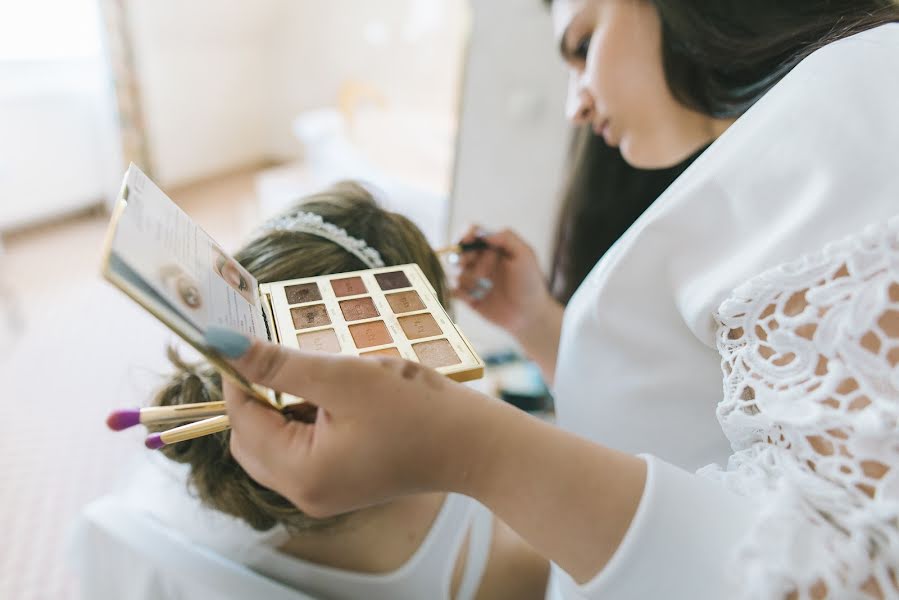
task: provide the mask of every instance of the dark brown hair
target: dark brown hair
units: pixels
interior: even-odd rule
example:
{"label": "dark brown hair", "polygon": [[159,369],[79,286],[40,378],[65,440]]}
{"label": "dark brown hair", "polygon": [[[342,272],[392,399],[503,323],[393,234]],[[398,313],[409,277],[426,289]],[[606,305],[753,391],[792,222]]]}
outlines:
{"label": "dark brown hair", "polygon": [[655,200],[687,167],[702,151],[695,154],[674,167],[656,170],[637,169],[626,162],[617,149],[610,147],[588,127],[574,129],[569,156],[569,170],[562,198],[562,206],[557,226],[549,285],[552,295],[564,305],[598,261],[618,239]]}
{"label": "dark brown hair", "polygon": [[[207,506],[242,519],[258,530],[267,530],[279,523],[294,531],[333,526],[341,517],[319,520],[306,516],[281,495],[255,482],[232,457],[229,447],[230,431],[224,432],[166,446],[161,450],[169,459],[190,465],[189,485],[195,495]],[[380,209],[364,186],[345,181],[322,193],[307,197],[283,214],[290,215],[300,211],[318,214],[326,221],[346,230],[350,236],[363,240],[379,252],[386,266],[410,263],[417,263],[434,288],[442,304],[446,307],[448,298],[446,281],[441,265],[421,231],[406,217]],[[303,232],[278,230],[262,233],[233,255],[260,283],[359,270],[367,268],[358,258],[330,240]],[[221,400],[221,377],[208,363],[188,364],[171,348],[168,354],[176,372],[157,395],[152,404],[164,406]]]}
{"label": "dark brown hair", "polygon": [[741,115],[802,60],[816,50],[830,43],[886,23],[899,21],[899,6],[891,0],[754,0],[750,2],[735,0],[686,1],[682,0],[652,0],[660,15],[662,24],[663,63],[669,87],[680,102],[703,113],[718,117],[729,117]]}
{"label": "dark brown hair", "polygon": [[[741,115],[803,59],[816,50],[832,42],[890,22],[899,21],[899,6],[892,0],[649,0],[659,12],[662,31],[662,58],[667,83],[674,96],[684,105],[713,117],[732,117]],[[548,6],[553,0],[544,0]]]}

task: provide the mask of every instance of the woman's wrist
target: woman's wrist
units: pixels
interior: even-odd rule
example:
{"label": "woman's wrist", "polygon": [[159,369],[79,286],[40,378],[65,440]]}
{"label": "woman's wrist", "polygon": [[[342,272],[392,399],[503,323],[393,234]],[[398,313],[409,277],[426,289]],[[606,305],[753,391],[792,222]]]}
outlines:
{"label": "woman's wrist", "polygon": [[454,491],[473,497],[484,503],[488,502],[499,474],[504,470],[509,448],[508,444],[514,441],[522,430],[520,420],[531,416],[507,403],[494,398],[483,396],[478,408],[470,413],[472,434],[465,446],[463,457],[465,465],[465,477],[454,482]]}
{"label": "woman's wrist", "polygon": [[[466,475],[455,479],[449,489],[477,499],[513,528],[537,551],[558,564],[578,581],[587,581],[601,570],[615,552],[629,527],[642,495],[646,474],[646,464],[639,458],[597,445],[555,427],[509,405],[482,397],[471,414],[471,434],[458,448],[459,472]],[[572,498],[582,499],[572,504]]]}
{"label": "woman's wrist", "polygon": [[453,398],[448,408],[440,417],[440,442],[437,457],[439,467],[431,471],[435,478],[429,487],[438,491],[450,491],[478,498],[491,475],[499,467],[494,463],[502,453],[502,435],[497,435],[515,419],[518,409],[496,398],[490,397],[464,385],[456,385],[459,394]]}

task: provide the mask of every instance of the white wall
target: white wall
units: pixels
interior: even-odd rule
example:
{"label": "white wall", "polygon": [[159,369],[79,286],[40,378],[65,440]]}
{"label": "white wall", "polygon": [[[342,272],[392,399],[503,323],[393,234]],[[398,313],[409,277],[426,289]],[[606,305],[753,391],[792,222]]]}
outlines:
{"label": "white wall", "polygon": [[111,173],[118,170],[111,112],[111,98],[102,61],[96,58],[80,58],[67,60],[0,61],[0,171],[0,231],[23,226],[99,203],[117,182],[113,183]]}
{"label": "white wall", "polygon": [[381,91],[391,108],[414,107],[417,111],[454,112],[458,95],[459,49],[467,15],[466,0],[244,0],[132,0],[129,10],[149,144],[157,181],[167,187],[270,159],[287,160],[299,157],[300,148],[291,131],[291,122],[302,111],[337,105],[341,86],[348,81],[371,84]]}
{"label": "white wall", "polygon": [[[466,68],[454,187],[451,205],[450,232],[458,236],[469,224],[476,223],[490,229],[513,228],[533,245],[544,268],[548,268],[557,212],[563,165],[570,131],[564,121],[565,73],[552,36],[550,18],[541,2],[514,0],[473,0],[474,24]],[[466,333],[480,349],[491,349],[509,344],[508,338],[461,305],[457,319]]]}
{"label": "white wall", "polygon": [[278,29],[283,1],[277,0],[133,0],[129,5],[129,15],[149,146],[156,179],[164,186],[176,185],[259,162],[269,155],[270,103],[272,96],[272,39]]}
{"label": "white wall", "polygon": [[464,46],[469,18],[468,0],[329,0],[286,0],[275,54],[276,102],[273,113],[273,148],[281,154],[289,153],[293,146],[289,134],[290,121],[301,111],[336,105],[342,84],[350,81],[373,85],[383,95],[389,111],[409,109],[419,113],[454,114],[457,109]]}
{"label": "white wall", "polygon": [[102,54],[96,0],[30,0],[24,3],[0,0],[2,7],[0,22],[0,231],[28,225],[102,202],[104,196],[119,188],[121,176],[115,132],[112,94]]}

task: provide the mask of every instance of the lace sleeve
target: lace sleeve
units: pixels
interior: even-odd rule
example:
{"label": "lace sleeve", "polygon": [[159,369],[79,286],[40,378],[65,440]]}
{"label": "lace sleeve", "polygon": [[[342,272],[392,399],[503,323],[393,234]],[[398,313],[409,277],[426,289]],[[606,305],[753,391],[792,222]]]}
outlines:
{"label": "lace sleeve", "polygon": [[738,552],[737,573],[746,598],[899,598],[899,530],[896,525],[899,514],[899,320],[899,217],[885,225],[870,228],[861,235],[830,245],[819,253],[769,271],[740,287],[719,307],[718,341],[725,381],[724,397],[717,415],[735,450],[726,470],[707,468],[701,474],[721,480],[731,489],[763,499],[761,515]]}

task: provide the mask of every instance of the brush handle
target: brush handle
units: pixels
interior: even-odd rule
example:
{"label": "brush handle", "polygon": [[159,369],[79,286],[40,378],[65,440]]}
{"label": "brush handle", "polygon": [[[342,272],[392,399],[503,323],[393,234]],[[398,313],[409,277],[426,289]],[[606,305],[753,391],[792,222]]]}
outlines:
{"label": "brush handle", "polygon": [[436,254],[442,254],[453,253],[458,254],[471,251],[491,249],[491,247],[487,241],[482,238],[475,238],[474,240],[445,247],[435,250]]}
{"label": "brush handle", "polygon": [[228,415],[222,415],[176,427],[161,433],[151,435],[146,439],[145,444],[148,448],[157,449],[167,445],[189,440],[223,431],[231,427]]}
{"label": "brush handle", "polygon": [[140,422],[145,425],[174,423],[178,422],[199,420],[211,417],[224,415],[226,411],[224,402],[211,402],[141,408],[140,413]]}
{"label": "brush handle", "polygon": [[459,248],[461,252],[465,252],[490,249],[491,247],[485,239],[481,238],[477,238],[469,242],[466,242],[458,244]]}

